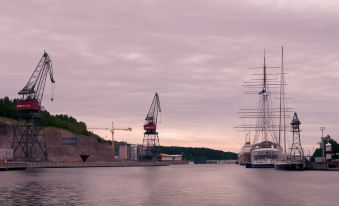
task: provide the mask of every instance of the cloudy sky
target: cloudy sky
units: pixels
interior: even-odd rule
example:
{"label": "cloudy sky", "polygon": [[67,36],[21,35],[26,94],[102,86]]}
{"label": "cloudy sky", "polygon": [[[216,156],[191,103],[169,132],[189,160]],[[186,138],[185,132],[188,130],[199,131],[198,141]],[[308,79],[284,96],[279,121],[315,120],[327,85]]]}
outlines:
{"label": "cloudy sky", "polygon": [[239,151],[242,144],[244,133],[233,128],[239,124],[238,109],[254,106],[258,97],[244,94],[243,81],[248,80],[253,72],[247,68],[262,65],[263,50],[266,49],[268,66],[280,66],[279,52],[282,45],[285,49],[285,65],[288,72],[287,81],[287,88],[290,98],[289,105],[297,111],[302,122],[302,141],[307,148],[315,147],[321,133],[318,127],[325,126],[326,132],[338,139],[339,105],[339,1],[297,0],[147,0],[94,1],[72,0],[67,1],[47,0],[31,0],[23,1],[1,0],[0,13],[0,96],[17,97],[17,93],[25,84],[45,49],[52,57],[56,88],[55,102],[50,102],[51,87],[48,83],[43,104],[53,114],[69,114],[87,123],[88,127],[110,127],[113,120],[120,127],[129,126],[133,128],[132,132],[118,132],[115,139],[141,144],[143,135],[142,125],[155,92],[159,93],[162,108],[161,123],[159,127],[161,145],[200,146],[208,147],[229,151]]}

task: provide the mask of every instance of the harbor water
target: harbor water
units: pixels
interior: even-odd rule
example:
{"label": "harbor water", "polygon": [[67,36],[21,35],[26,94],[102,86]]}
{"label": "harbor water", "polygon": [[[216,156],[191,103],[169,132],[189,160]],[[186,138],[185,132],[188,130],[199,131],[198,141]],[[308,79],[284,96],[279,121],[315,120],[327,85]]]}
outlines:
{"label": "harbor water", "polygon": [[283,206],[294,205],[302,206],[319,205],[335,206],[339,205],[339,186],[338,182],[339,172],[317,171],[280,171],[272,169],[247,169],[238,165],[214,165],[177,165],[161,167],[130,167],[108,168],[64,168],[34,169],[23,171],[10,171],[0,172],[0,199],[1,205],[113,205],[177,206],[214,205],[228,205],[247,206],[251,205],[270,206],[279,205]]}

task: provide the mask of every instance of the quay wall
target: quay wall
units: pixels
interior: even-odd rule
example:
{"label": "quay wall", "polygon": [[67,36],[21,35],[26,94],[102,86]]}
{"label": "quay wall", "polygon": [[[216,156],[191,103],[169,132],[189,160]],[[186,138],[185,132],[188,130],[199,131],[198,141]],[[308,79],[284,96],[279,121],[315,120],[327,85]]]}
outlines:
{"label": "quay wall", "polygon": [[24,169],[45,168],[75,168],[96,167],[141,167],[162,166],[167,166],[171,165],[167,162],[155,161],[144,162],[134,161],[117,161],[115,162],[14,162],[0,163],[0,170],[20,170]]}

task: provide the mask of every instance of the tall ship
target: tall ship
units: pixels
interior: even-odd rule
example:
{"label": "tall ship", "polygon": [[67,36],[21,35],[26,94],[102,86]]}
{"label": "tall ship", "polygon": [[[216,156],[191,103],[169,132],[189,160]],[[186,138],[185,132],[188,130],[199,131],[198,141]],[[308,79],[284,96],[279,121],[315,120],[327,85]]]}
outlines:
{"label": "tall ship", "polygon": [[[257,108],[249,109],[240,109],[240,118],[254,120],[249,123],[241,125],[238,127],[244,131],[254,131],[253,143],[250,146],[245,144],[241,150],[249,150],[250,158],[245,164],[247,168],[274,168],[274,166],[283,153],[283,148],[281,145],[282,136],[285,140],[285,132],[286,128],[285,124],[286,112],[288,112],[285,107],[284,98],[285,93],[284,90],[285,80],[284,82],[283,60],[281,67],[268,67],[266,64],[266,57],[264,52],[263,66],[250,69],[259,69],[259,73],[253,74],[254,78],[246,81],[243,86],[249,91],[245,91],[245,94],[251,94],[256,95],[257,101]],[[272,95],[278,95],[279,103],[279,107],[274,108]],[[273,68],[281,68],[280,72],[272,73],[268,73],[268,69]]]}

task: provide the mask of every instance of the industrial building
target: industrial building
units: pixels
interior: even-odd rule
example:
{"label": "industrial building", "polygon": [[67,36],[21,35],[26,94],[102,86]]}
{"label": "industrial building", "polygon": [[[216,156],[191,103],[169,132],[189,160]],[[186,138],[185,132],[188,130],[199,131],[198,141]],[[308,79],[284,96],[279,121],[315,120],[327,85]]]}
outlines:
{"label": "industrial building", "polygon": [[132,160],[137,161],[141,153],[142,149],[142,145],[134,144],[120,143],[116,143],[114,147],[115,147],[115,155],[114,155],[116,160],[122,160],[120,161],[128,160]]}

